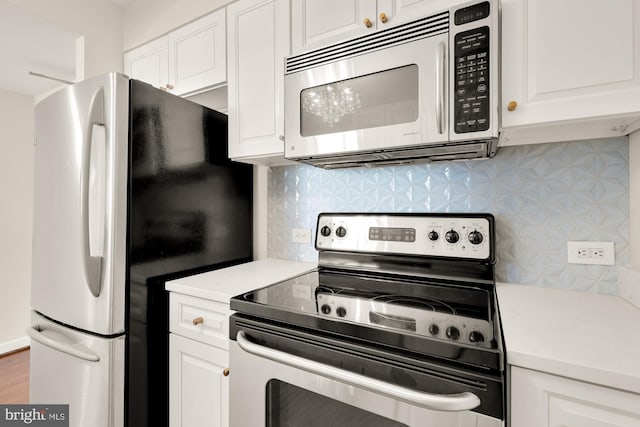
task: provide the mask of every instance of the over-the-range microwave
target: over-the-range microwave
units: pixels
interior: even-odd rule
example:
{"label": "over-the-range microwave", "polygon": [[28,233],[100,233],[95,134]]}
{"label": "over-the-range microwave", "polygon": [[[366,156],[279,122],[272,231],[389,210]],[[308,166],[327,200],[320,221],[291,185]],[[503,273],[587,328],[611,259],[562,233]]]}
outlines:
{"label": "over-the-range microwave", "polygon": [[498,120],[499,69],[498,0],[463,3],[439,13],[326,47],[285,58],[285,157],[326,168],[335,168],[374,164],[400,163],[427,160],[469,159],[493,157],[496,151],[499,125]]}

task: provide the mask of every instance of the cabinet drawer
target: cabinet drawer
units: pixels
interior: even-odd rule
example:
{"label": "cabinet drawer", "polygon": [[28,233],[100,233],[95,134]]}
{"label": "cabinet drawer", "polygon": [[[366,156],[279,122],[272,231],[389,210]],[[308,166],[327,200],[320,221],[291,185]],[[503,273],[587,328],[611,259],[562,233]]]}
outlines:
{"label": "cabinet drawer", "polygon": [[227,304],[217,302],[175,293],[170,293],[170,332],[227,350],[229,349],[228,338],[228,318],[231,313]]}
{"label": "cabinet drawer", "polygon": [[511,367],[511,425],[516,427],[640,427],[640,395],[523,368]]}

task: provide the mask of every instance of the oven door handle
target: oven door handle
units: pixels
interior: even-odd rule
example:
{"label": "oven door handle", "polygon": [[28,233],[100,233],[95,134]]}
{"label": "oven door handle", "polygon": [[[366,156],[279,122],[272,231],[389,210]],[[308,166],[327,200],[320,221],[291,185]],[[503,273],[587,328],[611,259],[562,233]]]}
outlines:
{"label": "oven door handle", "polygon": [[355,373],[273,349],[256,344],[250,341],[244,331],[238,331],[236,339],[239,347],[248,353],[331,379],[387,396],[391,398],[433,410],[442,411],[464,411],[474,409],[480,405],[480,399],[475,394],[468,392],[456,394],[433,394],[420,392]]}

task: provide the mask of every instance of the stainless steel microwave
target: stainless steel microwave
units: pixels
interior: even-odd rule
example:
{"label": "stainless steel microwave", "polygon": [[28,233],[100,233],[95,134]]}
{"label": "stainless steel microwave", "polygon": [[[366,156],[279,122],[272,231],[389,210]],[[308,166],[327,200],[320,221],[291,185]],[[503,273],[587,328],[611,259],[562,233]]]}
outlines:
{"label": "stainless steel microwave", "polygon": [[499,69],[498,4],[497,0],[461,4],[444,11],[361,37],[286,58],[285,63],[285,157],[326,168],[335,168],[374,164],[402,163],[429,160],[473,159],[493,157],[496,151],[499,125],[498,120]]}

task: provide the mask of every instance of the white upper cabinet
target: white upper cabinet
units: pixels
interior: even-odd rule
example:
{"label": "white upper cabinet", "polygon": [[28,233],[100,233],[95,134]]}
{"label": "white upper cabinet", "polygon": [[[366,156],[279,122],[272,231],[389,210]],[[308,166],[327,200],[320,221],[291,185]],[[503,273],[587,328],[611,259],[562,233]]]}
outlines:
{"label": "white upper cabinet", "polygon": [[197,21],[173,31],[168,35],[169,57],[169,82],[174,85],[173,93],[184,94],[220,84],[226,81],[226,23],[225,10],[221,9]]}
{"label": "white upper cabinet", "polygon": [[284,163],[284,59],[289,53],[289,0],[240,0],[227,6],[228,28],[227,40],[228,46],[229,145],[229,156],[235,160],[255,164],[271,165]]}
{"label": "white upper cabinet", "polygon": [[377,6],[375,0],[300,0],[293,1],[291,6],[292,20],[292,53],[295,54],[375,31],[377,23]]}
{"label": "white upper cabinet", "polygon": [[126,53],[124,57],[124,71],[129,77],[141,80],[178,95],[193,93],[224,84],[226,80],[226,21],[225,10],[221,9],[180,28],[159,39],[150,42]]}
{"label": "white upper cabinet", "polygon": [[387,28],[443,10],[448,9],[450,1],[440,0],[296,0],[291,3],[292,23],[292,53],[296,54]]}
{"label": "white upper cabinet", "polygon": [[635,122],[640,116],[640,7],[638,0],[612,0],[604,2],[597,0],[502,0],[502,102],[501,111],[503,132],[501,144],[506,145],[517,143],[539,142],[624,135],[637,128]]}
{"label": "white upper cabinet", "polygon": [[136,79],[143,81],[157,87],[164,87],[168,81],[168,39],[165,37],[155,40],[124,54],[124,73],[130,77]]}

